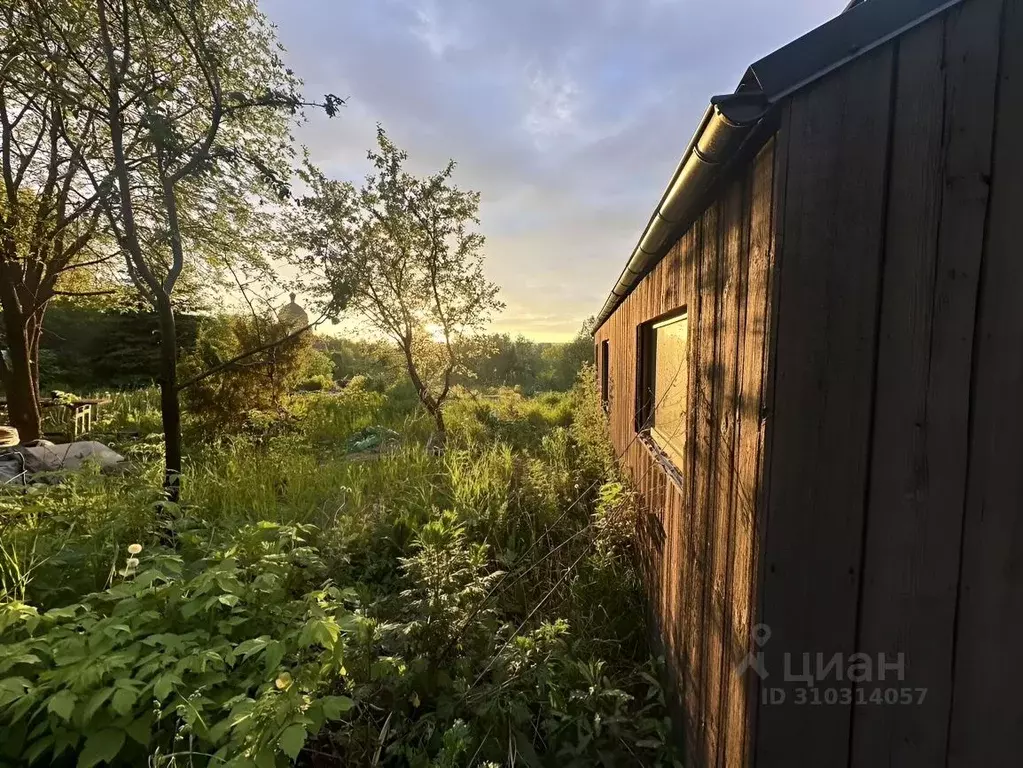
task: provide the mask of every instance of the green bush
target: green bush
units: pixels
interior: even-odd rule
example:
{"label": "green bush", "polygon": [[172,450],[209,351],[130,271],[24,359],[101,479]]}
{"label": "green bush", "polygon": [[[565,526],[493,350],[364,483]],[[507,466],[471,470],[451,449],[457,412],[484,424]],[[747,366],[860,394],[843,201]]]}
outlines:
{"label": "green bush", "polygon": [[332,390],[334,386],[334,380],[328,376],[321,374],[317,374],[298,383],[296,386],[297,391],[308,392],[320,392]]}
{"label": "green bush", "polygon": [[149,755],[163,765],[175,756],[211,756],[219,765],[271,765],[277,752],[296,758],[306,741],[328,721],[340,719],[355,703],[343,694],[343,632],[355,632],[359,619],[349,610],[355,596],[329,584],[311,590],[311,581],[325,576],[316,550],[305,545],[309,528],[266,525],[242,530],[231,550],[188,564],[173,554],[127,558],[113,588],[85,596],[81,602],[42,613],[19,601],[0,606],[0,710],[5,720],[5,750],[9,757],[54,763],[66,750],[78,754],[78,767],[88,768],[101,762],[129,765],[143,763]]}

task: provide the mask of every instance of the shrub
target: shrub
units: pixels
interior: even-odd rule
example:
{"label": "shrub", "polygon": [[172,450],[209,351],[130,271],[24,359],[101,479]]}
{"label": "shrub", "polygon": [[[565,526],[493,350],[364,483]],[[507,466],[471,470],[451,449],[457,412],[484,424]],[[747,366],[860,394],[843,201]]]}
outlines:
{"label": "shrub", "polygon": [[295,386],[298,391],[311,392],[317,392],[328,391],[334,388],[334,380],[328,376],[322,374],[318,374],[304,380]]}
{"label": "shrub", "polygon": [[324,577],[317,551],[305,544],[311,528],[264,525],[242,531],[233,550],[186,565],[180,557],[169,555],[127,559],[117,585],[86,597],[79,603],[41,613],[20,601],[0,605],[0,722],[4,722],[5,750],[12,757],[23,755],[27,762],[54,761],[69,749],[79,755],[78,765],[87,768],[100,762],[128,765],[144,764],[147,754],[164,763],[173,755],[212,755],[220,765],[273,764],[277,752],[296,758],[308,738],[318,732],[327,721],[340,719],[355,703],[343,693],[343,633],[354,631],[359,621],[350,609],[355,595],[329,584],[310,590],[310,580]]}
{"label": "shrub", "polygon": [[[246,358],[184,389],[184,401],[194,420],[203,431],[216,433],[238,431],[246,424],[253,412],[281,412],[286,404],[286,396],[295,390],[300,381],[309,376],[306,372],[310,365],[319,363],[326,356],[312,349],[311,333],[288,338],[293,329],[289,325],[267,318],[252,318],[241,316],[223,316],[210,321],[201,328],[195,352],[183,360],[181,378],[185,381],[226,362],[243,353],[273,343],[270,348]],[[321,371],[315,371],[314,375],[330,377]]]}

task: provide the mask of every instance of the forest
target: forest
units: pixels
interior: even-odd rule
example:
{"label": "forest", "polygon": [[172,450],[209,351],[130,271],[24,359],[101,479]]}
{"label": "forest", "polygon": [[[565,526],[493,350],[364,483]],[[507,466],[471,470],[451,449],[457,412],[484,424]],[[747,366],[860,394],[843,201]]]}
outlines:
{"label": "forest", "polygon": [[[10,446],[0,456],[20,468],[0,488],[0,765],[113,766],[570,766],[679,765],[659,660],[649,646],[632,537],[638,504],[613,455],[593,367],[592,319],[567,344],[542,343],[489,330],[505,305],[486,271],[479,193],[459,187],[454,161],[427,175],[410,171],[406,154],[380,126],[364,180],[333,178],[294,139],[295,126],[310,115],[343,122],[346,103],[334,94],[310,96],[285,61],[274,27],[251,0],[20,0],[0,7],[0,374]],[[73,441],[99,443],[118,460],[29,468],[26,457]],[[96,404],[85,435],[66,414],[78,401]],[[365,333],[339,336],[330,323],[355,319]]]}

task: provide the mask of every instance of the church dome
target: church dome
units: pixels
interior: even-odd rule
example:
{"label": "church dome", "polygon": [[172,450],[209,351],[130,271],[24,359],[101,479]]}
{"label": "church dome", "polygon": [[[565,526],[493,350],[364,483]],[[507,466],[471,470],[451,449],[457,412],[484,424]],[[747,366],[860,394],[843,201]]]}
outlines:
{"label": "church dome", "polygon": [[307,314],[303,308],[296,303],[296,293],[290,293],[290,303],[283,307],[279,313],[279,319],[281,323],[286,325],[295,330],[305,327],[309,324],[309,319]]}

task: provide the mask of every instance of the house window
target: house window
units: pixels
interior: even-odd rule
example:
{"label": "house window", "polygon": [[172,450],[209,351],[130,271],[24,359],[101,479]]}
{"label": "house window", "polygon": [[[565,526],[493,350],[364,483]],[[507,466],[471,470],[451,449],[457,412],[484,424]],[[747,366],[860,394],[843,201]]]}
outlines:
{"label": "house window", "polygon": [[642,326],[640,333],[640,366],[641,386],[637,428],[654,442],[673,464],[680,467],[684,464],[686,441],[686,414],[688,406],[688,323],[686,314],[682,313]]}
{"label": "house window", "polygon": [[610,383],[609,362],[610,364],[609,344],[609,340],[603,340],[600,344],[600,356],[599,360],[601,401],[605,410],[609,408]]}

